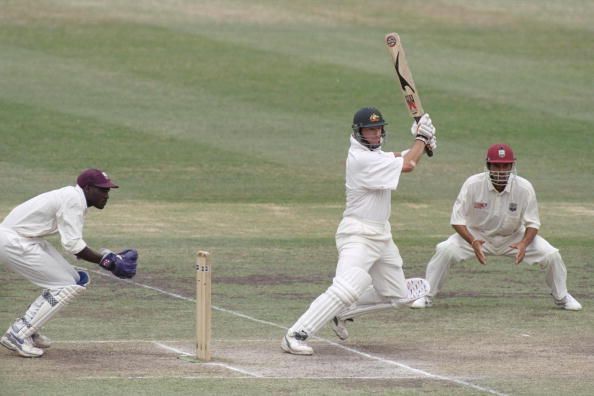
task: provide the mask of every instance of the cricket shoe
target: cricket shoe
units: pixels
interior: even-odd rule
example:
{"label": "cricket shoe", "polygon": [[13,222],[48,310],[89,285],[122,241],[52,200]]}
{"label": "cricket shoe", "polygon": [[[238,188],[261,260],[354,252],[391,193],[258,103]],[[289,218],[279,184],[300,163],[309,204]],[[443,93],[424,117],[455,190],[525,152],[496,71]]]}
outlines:
{"label": "cricket shoe", "polygon": [[43,350],[34,346],[31,337],[21,339],[15,336],[11,331],[7,331],[0,339],[0,344],[10,350],[17,352],[20,356],[25,357],[41,357],[44,352]]}
{"label": "cricket shoe", "polygon": [[337,317],[334,317],[330,323],[332,329],[336,335],[339,339],[344,340],[348,339],[349,335],[346,325],[346,321],[353,322],[352,318],[342,320]]}
{"label": "cricket shoe", "polygon": [[45,349],[50,348],[52,342],[50,338],[37,332],[31,336],[31,338],[35,347]]}
{"label": "cricket shoe", "polygon": [[565,310],[578,311],[582,309],[582,305],[574,298],[568,293],[567,293],[565,297],[559,300],[555,299],[555,304]]}
{"label": "cricket shoe", "polygon": [[410,308],[417,309],[428,308],[433,306],[432,298],[428,296],[426,296],[418,299],[414,301],[410,304]]}
{"label": "cricket shoe", "polygon": [[303,331],[300,332],[287,333],[283,339],[281,343],[281,349],[286,352],[297,355],[313,355],[313,349],[309,346],[305,342],[308,337],[307,333]]}

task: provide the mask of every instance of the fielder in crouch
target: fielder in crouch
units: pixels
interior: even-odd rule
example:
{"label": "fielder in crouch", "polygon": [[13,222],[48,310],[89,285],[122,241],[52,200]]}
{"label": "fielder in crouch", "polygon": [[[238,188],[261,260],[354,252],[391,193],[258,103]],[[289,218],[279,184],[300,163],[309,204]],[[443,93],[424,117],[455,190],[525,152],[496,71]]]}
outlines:
{"label": "fielder in crouch", "polygon": [[392,237],[389,221],[391,206],[391,191],[397,188],[400,175],[414,170],[428,144],[434,150],[436,146],[435,129],[427,113],[417,123],[413,123],[411,131],[416,139],[410,149],[401,153],[383,152],[381,146],[386,134],[384,127],[386,123],[380,111],[370,106],[355,112],[346,167],[346,208],[336,234],[336,241],[339,257],[336,272],[332,285],[322,294],[313,301],[308,309],[287,332],[281,343],[281,348],[286,352],[299,355],[313,355],[313,350],[306,342],[307,338],[313,335],[330,320],[338,338],[345,339],[349,336],[344,322],[357,315],[409,303],[426,294],[428,287],[426,280],[418,279],[414,282],[406,282],[402,268],[402,259]]}
{"label": "fielder in crouch", "polygon": [[450,265],[475,257],[481,264],[486,265],[488,255],[513,257],[516,265],[524,261],[530,264],[540,263],[546,270],[545,281],[550,288],[555,304],[564,309],[576,311],[582,309],[581,304],[568,293],[566,285],[566,267],[558,250],[537,234],[540,226],[540,222],[535,192],[530,182],[516,175],[515,165],[516,159],[511,148],[505,144],[492,144],[487,151],[485,172],[473,175],[465,181],[454,204],[451,216],[451,223],[456,233],[437,245],[435,254],[428,263],[426,270],[426,278],[430,284],[431,291],[426,297],[416,300],[410,307],[415,308],[432,307],[432,297],[442,291]]}
{"label": "fielder in crouch", "polygon": [[103,209],[108,201],[110,188],[118,188],[105,173],[97,169],[87,169],[78,176],[76,186],[68,186],[41,194],[23,203],[12,210],[0,225],[0,261],[4,262],[8,268],[21,275],[36,285],[44,289],[39,297],[30,305],[25,314],[14,322],[0,339],[0,344],[24,357],[40,357],[51,344],[49,338],[38,333],[42,326],[70,301],[85,290],[90,281],[88,273],[77,269],[70,265],[52,245],[42,238],[59,232],[63,248],[80,259],[95,263],[121,278],[132,278],[136,272],[137,251],[127,250],[118,254],[108,251],[98,253],[89,248],[82,237],[84,220],[84,216],[88,207]]}

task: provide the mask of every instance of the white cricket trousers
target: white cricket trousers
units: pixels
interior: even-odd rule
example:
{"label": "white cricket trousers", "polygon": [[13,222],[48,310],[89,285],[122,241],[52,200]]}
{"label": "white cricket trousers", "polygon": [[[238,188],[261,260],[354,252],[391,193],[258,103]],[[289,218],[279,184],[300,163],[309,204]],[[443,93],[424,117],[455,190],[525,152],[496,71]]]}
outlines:
{"label": "white cricket trousers", "polygon": [[[436,246],[436,252],[429,262],[426,269],[426,278],[430,285],[430,296],[435,296],[441,291],[445,283],[448,271],[451,265],[470,259],[475,258],[474,250],[457,232]],[[540,263],[546,272],[545,281],[550,288],[554,299],[563,299],[567,293],[566,281],[567,273],[563,260],[557,249],[551,245],[543,238],[537,235],[527,248],[523,262],[530,265]],[[517,253],[517,249],[509,248],[510,244],[520,241],[523,237],[523,233],[513,236],[510,243],[505,243],[500,246],[493,246],[488,240],[483,246],[483,251],[486,256],[504,256],[514,258]]]}
{"label": "white cricket trousers", "polygon": [[58,289],[77,284],[80,279],[78,272],[50,243],[43,239],[22,237],[12,229],[0,227],[0,261],[4,263],[8,268],[24,277],[36,285],[48,289]]}
{"label": "white cricket trousers", "polygon": [[337,276],[353,268],[359,268],[370,275],[373,286],[361,296],[357,304],[365,305],[378,303],[395,298],[403,298],[407,296],[406,280],[403,270],[403,261],[397,247],[392,238],[390,223],[375,223],[347,217],[339,225],[336,236],[336,244],[339,255],[336,273]]}
{"label": "white cricket trousers", "polygon": [[404,298],[408,293],[402,267],[402,261],[398,249],[392,240],[389,223],[373,223],[363,222],[357,219],[345,218],[339,226],[336,237],[336,243],[339,254],[336,275],[331,286],[327,290],[314,300],[306,311],[289,330],[289,334],[304,332],[309,336],[313,335],[329,320],[352,305],[372,305],[380,303],[390,302],[393,298]]}

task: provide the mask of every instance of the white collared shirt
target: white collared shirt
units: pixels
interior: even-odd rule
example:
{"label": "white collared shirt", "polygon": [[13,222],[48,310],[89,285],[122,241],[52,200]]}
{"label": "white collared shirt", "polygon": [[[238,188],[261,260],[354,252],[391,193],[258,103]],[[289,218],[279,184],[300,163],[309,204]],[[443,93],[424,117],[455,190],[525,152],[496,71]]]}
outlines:
{"label": "white collared shirt", "polygon": [[450,224],[455,225],[466,225],[473,234],[477,233],[489,241],[489,238],[508,237],[517,232],[524,232],[526,227],[540,229],[540,222],[535,192],[530,182],[523,178],[512,174],[504,190],[500,193],[491,184],[488,172],[483,172],[469,177],[463,185],[453,207]]}
{"label": "white collared shirt", "polygon": [[42,237],[59,232],[62,245],[66,251],[75,254],[83,250],[87,246],[82,236],[83,232],[84,218],[87,209],[87,205],[83,190],[78,186],[68,186],[41,194],[21,204],[12,210],[0,225],[5,228],[10,228],[22,236],[31,238]]}
{"label": "white collared shirt", "polygon": [[372,151],[361,144],[351,136],[346,168],[346,208],[343,215],[345,217],[352,216],[362,220],[383,223],[389,220],[391,209],[391,191],[397,188],[403,165],[403,157],[395,157],[393,153],[383,152],[380,148]]}

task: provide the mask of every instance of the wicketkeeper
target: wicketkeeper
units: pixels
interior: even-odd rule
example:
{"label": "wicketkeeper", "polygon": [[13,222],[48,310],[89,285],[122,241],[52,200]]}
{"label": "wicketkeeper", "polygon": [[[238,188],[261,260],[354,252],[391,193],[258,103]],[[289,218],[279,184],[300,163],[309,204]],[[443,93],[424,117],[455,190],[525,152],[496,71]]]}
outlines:
{"label": "wicketkeeper", "polygon": [[41,327],[55,315],[58,311],[86,289],[90,282],[89,273],[72,266],[44,237],[59,232],[62,248],[80,259],[98,264],[119,278],[132,278],[136,272],[138,254],[135,250],[129,249],[117,254],[106,250],[100,253],[89,248],[83,238],[84,215],[89,207],[103,209],[108,201],[110,188],[118,188],[105,173],[97,169],[87,169],[78,176],[76,186],[68,186],[41,194],[23,203],[12,210],[0,225],[0,261],[4,262],[8,268],[21,275],[36,285],[44,289],[41,294],[29,307],[23,316],[15,321],[0,339],[0,344],[24,357],[40,357],[51,344],[49,338],[40,334]]}
{"label": "wicketkeeper", "polygon": [[545,280],[556,305],[563,309],[575,311],[583,309],[581,304],[569,294],[566,285],[567,271],[559,251],[538,234],[540,222],[535,191],[530,182],[516,174],[516,158],[510,146],[501,143],[492,145],[487,149],[485,171],[471,176],[465,181],[453,206],[450,222],[456,232],[446,240],[438,244],[434,255],[427,265],[426,278],[430,282],[431,291],[426,297],[419,299],[412,304],[412,308],[427,308],[433,305],[432,297],[436,295],[443,289],[449,268],[454,264],[469,259],[476,258],[484,266],[487,262],[487,256],[505,256],[514,259],[516,265],[525,262],[530,265],[539,263],[546,272]]}
{"label": "wicketkeeper", "polygon": [[299,355],[312,355],[314,350],[306,343],[307,338],[313,335],[330,320],[336,334],[343,340],[349,336],[344,322],[355,316],[408,303],[426,294],[429,286],[424,279],[406,280],[402,268],[403,263],[399,251],[392,238],[389,220],[391,209],[391,192],[397,188],[401,172],[411,172],[418,163],[427,144],[435,150],[435,129],[428,114],[423,115],[418,124],[413,122],[412,131],[415,139],[411,148],[401,153],[385,152],[380,149],[386,135],[384,118],[377,108],[367,107],[355,112],[346,167],[346,208],[336,234],[336,241],[339,257],[336,272],[332,285],[322,294],[313,301],[308,309],[288,331],[282,340],[281,347],[286,352]]}

